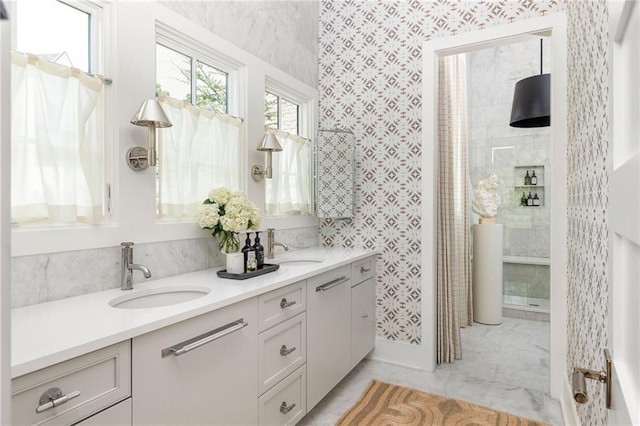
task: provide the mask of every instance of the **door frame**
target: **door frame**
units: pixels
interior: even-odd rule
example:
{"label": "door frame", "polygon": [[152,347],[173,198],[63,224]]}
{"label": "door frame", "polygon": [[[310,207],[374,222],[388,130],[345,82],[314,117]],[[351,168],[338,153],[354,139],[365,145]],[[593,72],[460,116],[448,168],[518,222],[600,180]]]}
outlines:
{"label": "door frame", "polygon": [[556,398],[560,397],[566,370],[566,320],[567,316],[566,293],[567,249],[566,245],[567,225],[567,191],[566,187],[567,177],[567,62],[566,58],[567,46],[566,13],[557,13],[552,15],[530,19],[425,42],[423,46],[423,116],[422,153],[422,286],[422,346],[423,368],[434,372],[436,365],[437,310],[436,306],[437,252],[436,243],[437,221],[436,204],[438,164],[437,143],[437,111],[438,57],[467,52],[517,42],[536,34],[548,36],[551,42],[552,70],[551,77],[551,114],[554,124],[551,128],[551,180],[556,183],[550,195],[550,304],[550,395]]}

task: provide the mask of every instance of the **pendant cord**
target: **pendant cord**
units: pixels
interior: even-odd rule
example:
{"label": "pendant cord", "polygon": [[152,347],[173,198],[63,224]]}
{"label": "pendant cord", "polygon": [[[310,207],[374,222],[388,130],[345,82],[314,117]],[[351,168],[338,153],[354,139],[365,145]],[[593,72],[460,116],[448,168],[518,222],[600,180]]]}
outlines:
{"label": "pendant cord", "polygon": [[542,76],[543,72],[543,40],[541,37],[540,44],[540,73]]}

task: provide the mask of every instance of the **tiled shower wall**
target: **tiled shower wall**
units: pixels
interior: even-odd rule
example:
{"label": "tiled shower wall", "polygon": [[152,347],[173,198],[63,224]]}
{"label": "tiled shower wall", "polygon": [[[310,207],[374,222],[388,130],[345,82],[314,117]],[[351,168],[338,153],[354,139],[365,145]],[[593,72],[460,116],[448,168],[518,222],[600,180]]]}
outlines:
{"label": "tiled shower wall", "polygon": [[[498,211],[497,222],[504,225],[504,255],[524,257],[549,257],[550,241],[550,210],[548,202],[539,207],[520,207],[520,199],[525,188],[515,188],[524,183],[525,166],[544,166],[546,176],[538,176],[540,186],[527,188],[526,192],[537,193],[542,197],[551,190],[549,146],[551,127],[535,128],[516,128],[509,126],[514,87],[517,81],[540,73],[540,38],[532,37],[530,41],[499,46],[467,53],[468,131],[469,174],[473,188],[491,172],[497,173],[499,185],[498,192],[502,201]],[[544,72],[548,74],[552,69],[548,38],[544,44]]]}
{"label": "tiled shower wall", "polygon": [[[531,36],[531,40],[479,50],[465,54],[467,67],[469,176],[473,188],[491,172],[498,174],[498,192],[502,201],[495,220],[504,225],[503,255],[507,256],[549,258],[550,250],[550,208],[548,195],[552,189],[549,147],[551,135],[550,127],[534,128],[516,128],[509,126],[514,87],[517,81],[540,73],[540,38]],[[505,263],[503,269],[505,295],[549,299],[550,292],[549,267],[528,264],[522,258],[520,263]],[[542,202],[541,207],[522,207],[519,202],[524,191],[540,195]],[[523,189],[525,170],[532,171],[531,165],[537,166],[539,185]],[[550,41],[547,37],[543,42],[543,72],[552,72]],[[478,215],[472,215],[474,223],[478,223]]]}

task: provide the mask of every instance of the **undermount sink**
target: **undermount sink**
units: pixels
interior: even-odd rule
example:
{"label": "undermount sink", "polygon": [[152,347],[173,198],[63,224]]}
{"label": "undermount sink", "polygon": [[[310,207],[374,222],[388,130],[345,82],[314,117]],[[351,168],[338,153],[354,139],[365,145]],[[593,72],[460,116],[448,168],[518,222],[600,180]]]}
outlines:
{"label": "undermount sink", "polygon": [[114,298],[108,304],[113,307],[125,309],[148,308],[166,306],[190,301],[206,295],[210,292],[210,288],[198,286],[177,286],[175,287],[165,287],[146,289],[137,291]]}
{"label": "undermount sink", "polygon": [[312,265],[323,262],[323,260],[321,259],[286,259],[280,261],[276,260],[277,263],[281,265],[296,266],[305,266]]}

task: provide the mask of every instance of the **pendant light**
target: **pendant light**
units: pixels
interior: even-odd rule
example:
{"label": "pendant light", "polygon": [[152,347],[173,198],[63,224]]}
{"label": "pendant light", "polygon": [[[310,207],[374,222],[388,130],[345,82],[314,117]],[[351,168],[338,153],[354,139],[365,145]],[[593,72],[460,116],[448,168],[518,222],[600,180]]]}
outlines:
{"label": "pendant light", "polygon": [[543,47],[541,38],[540,43],[540,74],[520,80],[516,83],[514,93],[510,121],[510,126],[522,128],[543,127],[550,126],[550,74],[543,74]]}

